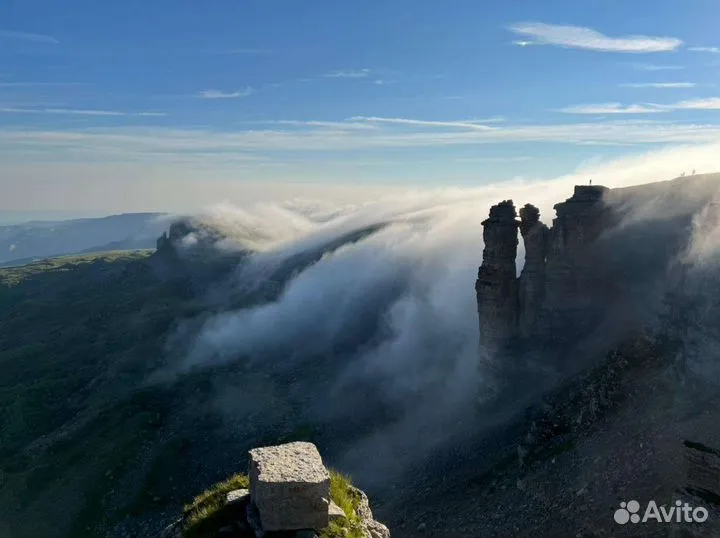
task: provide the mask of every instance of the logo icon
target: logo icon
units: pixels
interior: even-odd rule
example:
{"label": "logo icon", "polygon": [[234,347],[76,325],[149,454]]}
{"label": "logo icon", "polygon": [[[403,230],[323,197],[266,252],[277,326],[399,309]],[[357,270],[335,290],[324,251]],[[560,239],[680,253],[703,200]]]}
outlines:
{"label": "logo icon", "polygon": [[629,522],[635,523],[639,523],[641,519],[638,513],[640,509],[640,505],[638,501],[632,500],[628,502],[621,502],[619,509],[615,511],[614,516],[615,522],[621,525],[625,525]]}
{"label": "logo icon", "polygon": [[614,512],[614,519],[617,524],[624,525],[628,523],[645,523],[652,521],[659,523],[703,523],[708,519],[709,515],[708,510],[703,507],[693,507],[686,502],[676,500],[673,506],[660,505],[654,500],[649,501],[642,516],[640,514],[641,504],[635,500],[620,503],[620,508]]}

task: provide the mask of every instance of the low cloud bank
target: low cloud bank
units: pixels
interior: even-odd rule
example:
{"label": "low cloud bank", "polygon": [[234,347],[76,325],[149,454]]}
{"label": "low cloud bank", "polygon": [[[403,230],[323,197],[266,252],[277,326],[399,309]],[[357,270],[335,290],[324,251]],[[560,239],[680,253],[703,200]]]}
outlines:
{"label": "low cloud bank", "polygon": [[[585,163],[576,173],[546,181],[517,181],[478,188],[419,191],[355,205],[335,206],[305,201],[238,210],[228,206],[218,207],[211,217],[250,244],[255,252],[238,270],[235,280],[239,286],[269,278],[277,267],[297,255],[358,230],[382,224],[371,234],[327,251],[316,263],[303,267],[279,284],[284,288],[276,300],[249,308],[231,309],[209,316],[194,338],[188,352],[174,367],[179,373],[236,362],[259,370],[298,369],[319,357],[335,362],[329,394],[316,394],[311,409],[322,421],[342,420],[363,410],[345,405],[345,395],[363,390],[369,406],[379,403],[395,410],[393,420],[360,439],[345,456],[349,467],[363,460],[364,467],[384,468],[389,458],[417,456],[435,447],[466,426],[462,419],[478,399],[478,330],[474,283],[482,256],[482,225],[491,204],[511,197],[519,207],[528,201],[540,207],[542,220],[551,225],[553,204],[572,196],[573,185],[589,183],[620,187],[670,179],[687,170],[720,171],[720,146],[706,146],[663,150],[617,161]],[[718,252],[717,220],[700,213],[689,253],[703,263]],[[368,455],[381,456],[375,464]]]}

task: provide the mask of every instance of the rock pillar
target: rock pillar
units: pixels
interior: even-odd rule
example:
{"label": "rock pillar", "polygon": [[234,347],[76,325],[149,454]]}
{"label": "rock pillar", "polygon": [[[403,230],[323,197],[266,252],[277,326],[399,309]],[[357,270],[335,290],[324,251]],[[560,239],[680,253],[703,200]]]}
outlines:
{"label": "rock pillar", "polygon": [[519,282],[519,335],[526,337],[532,335],[543,304],[545,293],[546,267],[546,260],[548,248],[549,228],[539,220],[539,209],[530,204],[526,204],[520,211],[520,230],[523,238],[525,249],[525,262]]}
{"label": "rock pillar", "polygon": [[512,200],[507,200],[491,207],[489,218],[482,222],[484,243],[483,260],[478,272],[476,289],[479,317],[481,347],[487,351],[494,351],[516,333],[518,317],[518,287],[516,269],[516,263],[519,223],[516,219],[516,211]]}

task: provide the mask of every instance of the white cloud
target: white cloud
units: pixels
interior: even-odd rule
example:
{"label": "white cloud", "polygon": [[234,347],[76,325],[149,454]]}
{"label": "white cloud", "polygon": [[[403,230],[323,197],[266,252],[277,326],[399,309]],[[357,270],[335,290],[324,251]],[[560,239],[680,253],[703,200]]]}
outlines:
{"label": "white cloud", "polygon": [[640,64],[633,64],[636,69],[644,71],[656,71],[677,70],[681,70],[686,68],[683,66],[673,65],[669,65],[647,64],[642,63]]}
{"label": "white cloud", "polygon": [[[24,208],[28,210],[73,209],[84,207],[107,212],[164,210],[184,212],[227,200],[246,205],[258,202],[288,200],[297,198],[331,200],[354,205],[382,199],[391,191],[408,190],[393,186],[393,181],[364,183],[349,172],[328,182],[314,174],[303,175],[303,168],[292,166],[290,174],[270,176],[256,170],[219,169],[209,158],[195,169],[169,158],[166,162],[140,163],[121,163],[99,160],[92,162],[75,161],[59,163],[36,160],[20,163],[3,160],[3,172],[0,176],[0,209]],[[561,183],[559,191],[544,183],[537,185],[535,179],[542,176],[541,170],[530,180],[498,183],[488,188],[489,201],[493,203],[508,197],[534,201],[546,215],[552,215],[552,204],[566,197],[574,184],[583,183],[591,176],[595,183],[615,187],[672,178],[684,170],[696,169],[702,173],[720,170],[720,134],[716,129],[713,145],[687,146],[661,149],[610,162],[602,160],[557,180]],[[423,184],[446,185],[452,182],[452,176],[431,176],[424,178],[418,177],[412,188],[420,188]],[[468,199],[468,189],[451,189],[456,198],[467,200],[475,213],[482,217],[486,214],[476,200]],[[698,139],[668,137],[668,142],[704,142],[709,140],[708,133],[700,129]],[[647,129],[648,134],[667,136],[666,128],[637,125],[637,129]],[[637,130],[622,132],[614,132],[613,136],[642,134]],[[439,188],[427,193],[428,197],[439,201]],[[3,132],[0,128],[0,153],[4,145]],[[382,171],[375,170],[372,177],[380,177]]]}
{"label": "white cloud", "polygon": [[526,156],[517,156],[497,157],[492,156],[488,157],[481,157],[461,158],[455,159],[455,162],[462,163],[480,163],[503,162],[523,162],[532,160],[532,157]]}
{"label": "white cloud", "polygon": [[654,37],[639,35],[632,35],[615,38],[606,36],[589,28],[574,26],[555,25],[535,22],[513,24],[509,29],[514,32],[532,39],[534,43],[589,50],[628,53],[642,53],[672,51],[681,46],[683,42],[679,39],[668,37]]}
{"label": "white cloud", "polygon": [[100,116],[123,116],[128,114],[119,111],[99,110],[71,109],[59,108],[49,108],[41,110],[43,113],[54,114],[72,114],[77,115]]}
{"label": "white cloud", "polygon": [[516,41],[511,42],[515,45],[522,47],[526,47],[534,44],[534,42],[530,41],[518,40],[514,40]]}
{"label": "white cloud", "polygon": [[254,88],[247,86],[245,90],[239,91],[232,91],[232,92],[217,90],[204,90],[200,92],[199,97],[203,99],[215,100],[218,99],[232,99],[246,97],[254,93]]}
{"label": "white cloud", "polygon": [[47,114],[70,115],[101,116],[107,117],[128,116],[155,117],[165,116],[165,113],[155,112],[129,112],[105,110],[74,109],[58,108],[20,108],[6,107],[0,109],[0,113],[13,114]]}
{"label": "white cloud", "polygon": [[697,83],[687,82],[658,82],[656,83],[632,83],[620,84],[620,87],[635,88],[656,88],[669,89],[692,88],[697,86]]}
{"label": "white cloud", "polygon": [[[356,116],[348,119],[351,121],[361,121],[373,123],[380,123],[406,125],[419,126],[445,127],[487,130],[493,128],[482,124],[483,120],[449,121],[420,120],[416,119],[398,118],[374,117]],[[490,121],[499,121],[496,119],[490,119]]]}
{"label": "white cloud", "polygon": [[343,70],[330,72],[323,75],[324,78],[349,78],[353,79],[360,78],[365,78],[369,76],[372,70],[369,69],[363,69],[359,70]]}
{"label": "white cloud", "polygon": [[720,110],[720,98],[709,98],[705,99],[698,99],[682,101],[669,106],[670,109],[675,110]]}
{"label": "white cloud", "polygon": [[706,98],[681,101],[676,103],[664,104],[653,103],[624,105],[617,103],[592,104],[571,106],[558,110],[561,112],[575,114],[639,114],[668,112],[682,110],[720,110],[720,98]]}
{"label": "white cloud", "polygon": [[58,39],[52,36],[48,35],[24,32],[0,30],[0,39],[16,40],[30,42],[48,44],[59,44],[60,42]]}
{"label": "white cloud", "polygon": [[345,130],[354,129],[376,129],[376,126],[362,122],[353,122],[309,120],[273,120],[275,121],[259,122],[260,123],[271,125],[274,124],[278,125],[299,126],[325,128],[332,128]]}
{"label": "white cloud", "polygon": [[689,51],[700,52],[705,52],[715,54],[720,54],[720,47],[692,47],[688,48]]}
{"label": "white cloud", "polygon": [[[512,125],[478,129],[476,124],[466,122],[414,120],[407,118],[394,118],[403,121],[377,122],[378,118],[357,118],[348,119],[349,124],[367,123],[377,129],[343,128],[344,122],[301,126],[296,129],[254,129],[230,132],[198,129],[177,129],[154,127],[112,127],[79,129],[68,131],[12,127],[0,128],[0,154],[3,160],[20,161],[28,153],[48,159],[91,159],[107,162],[143,162],[152,163],[175,162],[179,157],[190,160],[201,154],[203,163],[220,166],[241,161],[254,168],[259,160],[262,166],[281,166],[290,156],[285,152],[305,152],[309,157],[331,153],[379,149],[408,148],[416,149],[538,142],[548,142],[581,145],[683,144],[720,141],[720,124],[701,124],[652,121],[617,121],[579,122],[533,125]],[[687,108],[701,106],[697,101],[679,105]],[[713,102],[703,102],[707,109]]]}
{"label": "white cloud", "polygon": [[589,114],[593,115],[612,114],[642,114],[663,112],[663,110],[655,106],[649,105],[629,105],[625,106],[619,103],[602,103],[598,104],[574,105],[560,109],[559,112],[574,114]]}

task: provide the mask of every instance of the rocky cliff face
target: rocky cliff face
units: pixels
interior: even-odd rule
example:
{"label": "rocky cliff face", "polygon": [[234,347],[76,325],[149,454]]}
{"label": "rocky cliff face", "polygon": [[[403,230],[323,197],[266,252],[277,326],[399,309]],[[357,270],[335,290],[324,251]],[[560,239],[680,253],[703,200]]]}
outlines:
{"label": "rocky cliff face", "polygon": [[199,220],[191,218],[181,218],[171,223],[168,232],[164,232],[157,240],[157,251],[160,253],[177,253],[180,248],[186,251],[202,251],[205,249],[211,248],[216,244],[224,239],[224,235],[220,231],[205,223]]}
{"label": "rocky cliff face", "polygon": [[501,344],[515,334],[518,318],[518,284],[516,276],[516,262],[518,241],[517,232],[519,225],[516,219],[517,214],[512,201],[508,200],[490,208],[490,217],[482,223],[484,228],[483,235],[485,247],[483,253],[483,263],[479,269],[476,287],[482,342],[489,350]]}
{"label": "rocky cliff face", "polygon": [[[551,229],[541,222],[539,210],[530,203],[521,208],[518,221],[513,201],[507,200],[491,208],[489,218],[483,222],[485,247],[476,285],[481,345],[485,354],[491,354],[512,342],[529,341],[551,345],[575,344],[601,326],[622,325],[621,316],[640,316],[639,311],[659,293],[651,287],[666,279],[668,272],[677,259],[678,253],[687,251],[697,219],[720,186],[720,176],[708,175],[622,189],[611,189],[601,186],[576,186],[572,197],[554,206],[556,214]],[[524,268],[519,278],[515,277],[515,260],[518,242],[518,228],[523,239],[526,255]],[[617,320],[609,319],[611,310],[616,313]]]}
{"label": "rocky cliff face", "polygon": [[[485,248],[476,286],[480,316],[480,332],[483,349],[490,353],[514,338],[540,337],[552,341],[561,341],[586,332],[599,320],[604,302],[601,298],[612,280],[602,262],[602,251],[597,244],[599,239],[612,225],[614,215],[604,200],[610,189],[602,186],[576,186],[572,197],[554,206],[556,216],[551,229],[541,222],[539,210],[529,203],[520,210],[520,222],[516,218],[515,208],[512,201],[505,201],[491,208],[489,218],[483,223]],[[518,228],[524,241],[526,257],[522,274],[517,279],[515,261],[518,242]]]}
{"label": "rocky cliff face", "polygon": [[596,243],[602,232],[610,227],[610,212],[603,199],[610,189],[600,186],[576,186],[573,196],[564,202],[554,206],[557,215],[553,222],[546,261],[545,297],[541,309],[541,333],[554,339],[560,338],[564,335],[586,331],[597,319],[596,307],[598,303],[595,291],[599,291],[598,282],[603,276],[600,268]]}
{"label": "rocky cliff face", "polygon": [[519,321],[518,330],[522,336],[529,336],[534,332],[545,297],[546,273],[546,263],[550,233],[548,227],[539,220],[539,210],[531,204],[526,204],[520,211],[520,229],[525,247],[525,264],[519,280]]}

